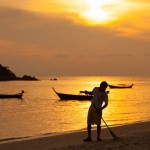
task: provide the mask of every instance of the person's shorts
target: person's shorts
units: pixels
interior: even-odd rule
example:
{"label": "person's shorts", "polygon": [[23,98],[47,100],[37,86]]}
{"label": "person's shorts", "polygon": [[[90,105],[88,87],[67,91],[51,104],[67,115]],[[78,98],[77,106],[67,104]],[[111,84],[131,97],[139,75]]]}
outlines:
{"label": "person's shorts", "polygon": [[101,110],[100,114],[97,114],[96,111],[89,109],[88,114],[87,120],[87,124],[92,124],[92,125],[94,124],[99,125],[97,124],[101,124],[102,112]]}

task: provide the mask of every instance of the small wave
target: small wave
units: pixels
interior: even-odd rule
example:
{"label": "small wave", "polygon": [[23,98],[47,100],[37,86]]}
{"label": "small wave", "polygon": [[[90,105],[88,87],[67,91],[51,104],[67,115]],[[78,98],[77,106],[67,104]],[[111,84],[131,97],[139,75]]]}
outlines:
{"label": "small wave", "polygon": [[2,139],[0,139],[0,142],[12,141],[13,140],[23,139],[31,137],[32,136],[28,136],[24,137],[14,137]]}

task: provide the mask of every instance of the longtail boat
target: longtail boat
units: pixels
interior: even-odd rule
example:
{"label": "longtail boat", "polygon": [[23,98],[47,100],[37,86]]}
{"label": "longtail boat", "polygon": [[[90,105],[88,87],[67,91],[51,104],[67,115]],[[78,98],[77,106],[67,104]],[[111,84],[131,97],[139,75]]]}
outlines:
{"label": "longtail boat", "polygon": [[3,98],[22,98],[24,92],[23,89],[20,93],[14,94],[0,94],[0,99]]}
{"label": "longtail boat", "polygon": [[69,94],[61,93],[57,92],[52,86],[52,88],[56,94],[60,99],[61,100],[91,100],[93,97],[93,95],[86,94],[83,91],[79,93],[83,93],[85,94]]}
{"label": "longtail boat", "polygon": [[119,89],[126,88],[132,88],[134,84],[128,85],[124,84],[112,85],[109,84],[108,86],[111,88],[121,88]]}

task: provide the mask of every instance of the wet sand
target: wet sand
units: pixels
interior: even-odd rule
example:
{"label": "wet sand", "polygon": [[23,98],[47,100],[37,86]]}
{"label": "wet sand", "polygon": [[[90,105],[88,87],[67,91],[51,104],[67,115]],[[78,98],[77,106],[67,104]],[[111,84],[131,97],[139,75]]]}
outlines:
{"label": "wet sand", "polygon": [[117,127],[112,127],[111,130],[121,139],[117,140],[114,140],[109,131],[106,127],[102,129],[101,137],[104,141],[96,141],[96,131],[92,129],[92,137],[93,141],[91,142],[83,142],[83,139],[87,137],[87,132],[85,131],[80,131],[58,135],[53,136],[47,135],[36,137],[27,138],[11,140],[7,141],[0,141],[0,150],[101,150],[99,149],[108,150],[117,150],[115,149],[122,150],[134,150],[132,149],[139,150],[150,150],[150,122],[142,122],[144,123],[139,123],[128,125],[121,126]]}

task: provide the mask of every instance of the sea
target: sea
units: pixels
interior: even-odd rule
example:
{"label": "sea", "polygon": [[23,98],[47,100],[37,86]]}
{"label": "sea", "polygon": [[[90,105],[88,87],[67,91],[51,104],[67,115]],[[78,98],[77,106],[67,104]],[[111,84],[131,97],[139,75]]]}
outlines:
{"label": "sea", "polygon": [[[59,98],[53,90],[52,87],[54,87],[57,92],[75,94],[80,94],[80,91],[86,90],[91,91],[95,86],[99,86],[100,82],[106,81],[110,84],[114,85],[121,84],[134,84],[133,88],[123,89],[114,89],[106,88],[109,92],[109,102],[108,107],[104,109],[103,114],[103,119],[105,120],[109,127],[117,126],[136,123],[141,122],[150,121],[150,76],[54,76],[41,76],[36,78],[40,81],[8,81],[0,82],[0,93],[10,93],[8,94],[19,93],[22,89],[25,92],[22,99],[0,99],[0,141],[26,137],[33,137],[45,135],[49,135],[51,136],[71,132],[86,130],[87,116],[88,109],[91,103],[91,101],[68,100],[64,101],[60,100]],[[105,125],[102,121],[102,127],[105,128]],[[57,80],[50,80],[54,78],[57,78]]]}

